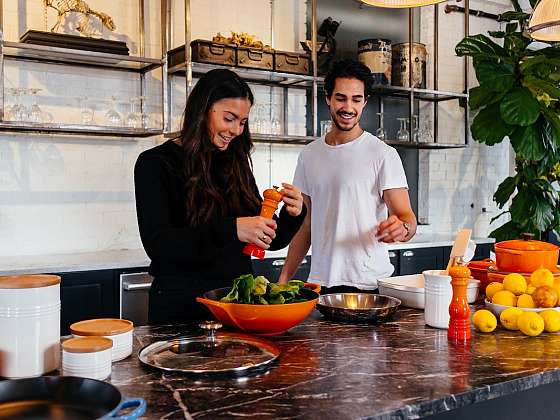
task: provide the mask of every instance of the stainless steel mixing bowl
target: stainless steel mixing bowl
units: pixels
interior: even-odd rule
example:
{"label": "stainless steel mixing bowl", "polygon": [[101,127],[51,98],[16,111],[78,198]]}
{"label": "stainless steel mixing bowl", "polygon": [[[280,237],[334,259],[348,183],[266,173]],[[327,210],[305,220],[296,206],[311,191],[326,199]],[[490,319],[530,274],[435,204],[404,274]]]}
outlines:
{"label": "stainless steel mixing bowl", "polygon": [[334,293],[320,296],[316,307],[325,317],[333,320],[346,322],[361,323],[384,322],[395,313],[402,301],[393,297],[383,295],[364,293]]}

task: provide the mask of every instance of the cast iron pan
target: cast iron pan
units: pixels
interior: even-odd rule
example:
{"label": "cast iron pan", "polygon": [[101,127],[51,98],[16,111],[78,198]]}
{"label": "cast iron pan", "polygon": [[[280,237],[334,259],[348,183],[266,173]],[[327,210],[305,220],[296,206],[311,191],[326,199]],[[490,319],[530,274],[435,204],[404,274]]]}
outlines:
{"label": "cast iron pan", "polygon": [[[77,377],[69,377],[44,376],[41,377],[0,381],[0,419],[32,419],[37,420],[46,419],[69,420],[96,419],[100,418],[105,419],[117,418],[123,420],[136,419],[146,411],[146,402],[142,399],[129,399],[123,398],[119,390],[111,384],[97,380]],[[120,410],[133,407],[137,408],[120,417],[117,416]]]}

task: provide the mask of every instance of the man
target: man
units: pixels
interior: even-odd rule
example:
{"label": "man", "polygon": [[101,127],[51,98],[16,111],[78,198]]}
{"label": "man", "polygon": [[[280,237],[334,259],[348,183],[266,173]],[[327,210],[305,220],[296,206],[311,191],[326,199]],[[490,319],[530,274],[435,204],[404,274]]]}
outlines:
{"label": "man", "polygon": [[390,276],[394,269],[389,260],[387,247],[383,244],[410,240],[416,232],[416,218],[411,208],[404,169],[396,150],[361,128],[359,122],[367,102],[373,81],[370,71],[366,66],[354,60],[345,60],[335,64],[325,79],[326,100],[334,125],[327,135],[306,146],[299,156],[293,183],[301,190],[308,212],[301,228],[291,242],[279,282],[283,283],[291,279],[312,244],[312,262],[309,280],[321,284],[324,291],[330,293],[362,290],[371,292],[377,288],[377,279]]}

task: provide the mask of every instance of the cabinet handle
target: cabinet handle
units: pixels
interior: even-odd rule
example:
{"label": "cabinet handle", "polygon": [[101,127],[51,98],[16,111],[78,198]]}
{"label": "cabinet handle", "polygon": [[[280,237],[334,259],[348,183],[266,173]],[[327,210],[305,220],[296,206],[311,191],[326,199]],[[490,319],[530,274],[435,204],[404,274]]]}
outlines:
{"label": "cabinet handle", "polygon": [[[279,260],[274,260],[271,264],[276,267],[281,266],[283,266],[285,263],[285,259],[277,259]],[[302,265],[307,263],[309,261],[305,258],[304,258],[301,263]]]}
{"label": "cabinet handle", "polygon": [[389,258],[396,258],[397,256],[396,252],[390,251],[389,250],[388,256],[389,254]]}
{"label": "cabinet handle", "polygon": [[145,290],[150,289],[152,283],[150,282],[146,282],[148,283],[124,283],[123,285],[123,289],[128,291],[139,290]]}
{"label": "cabinet handle", "polygon": [[412,251],[404,251],[402,255],[404,256],[402,257],[412,257],[414,256],[414,252]]}

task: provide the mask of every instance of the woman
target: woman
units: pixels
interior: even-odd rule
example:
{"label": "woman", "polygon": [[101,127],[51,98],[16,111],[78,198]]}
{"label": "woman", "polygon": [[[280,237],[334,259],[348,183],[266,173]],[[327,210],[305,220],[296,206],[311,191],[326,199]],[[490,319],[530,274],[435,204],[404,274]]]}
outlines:
{"label": "woman", "polygon": [[149,299],[149,322],[153,324],[209,318],[211,313],[194,299],[210,289],[231,286],[235,277],[252,272],[251,258],[241,252],[246,243],[253,243],[265,249],[277,249],[287,246],[304,219],[306,212],[300,191],[289,184],[283,184],[284,204],[278,217],[273,220],[259,217],[261,200],[251,168],[250,152],[253,146],[248,129],[249,112],[253,102],[253,95],[248,85],[233,72],[222,69],[207,72],[195,86],[187,101],[183,126],[180,137],[141,153],[135,165],[136,206],[141,239],[151,262],[149,273],[154,276]]}

